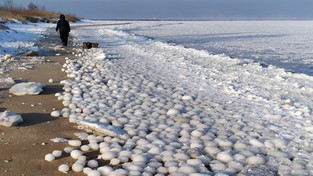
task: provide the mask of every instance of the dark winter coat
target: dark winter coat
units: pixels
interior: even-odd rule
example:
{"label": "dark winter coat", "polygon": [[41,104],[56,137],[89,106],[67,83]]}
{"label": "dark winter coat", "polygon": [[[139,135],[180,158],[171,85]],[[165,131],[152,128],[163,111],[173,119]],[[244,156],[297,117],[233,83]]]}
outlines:
{"label": "dark winter coat", "polygon": [[69,33],[71,30],[69,23],[66,19],[65,21],[65,17],[66,16],[62,15],[61,14],[60,19],[57,23],[56,30],[57,31],[59,30],[60,33]]}

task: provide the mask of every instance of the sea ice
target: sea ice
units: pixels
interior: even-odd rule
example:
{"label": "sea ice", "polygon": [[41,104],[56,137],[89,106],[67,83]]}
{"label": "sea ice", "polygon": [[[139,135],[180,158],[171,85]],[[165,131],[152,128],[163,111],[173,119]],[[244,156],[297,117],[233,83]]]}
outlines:
{"label": "sea ice", "polygon": [[42,83],[38,82],[28,82],[24,83],[20,83],[15,85],[9,89],[9,92],[13,94],[18,96],[27,95],[37,95],[43,91],[43,89],[46,85]]}
{"label": "sea ice", "polygon": [[6,111],[1,113],[0,114],[0,125],[4,126],[9,127],[13,126],[18,125],[18,124],[23,122],[23,120],[21,116],[21,115],[16,114],[12,112]]}

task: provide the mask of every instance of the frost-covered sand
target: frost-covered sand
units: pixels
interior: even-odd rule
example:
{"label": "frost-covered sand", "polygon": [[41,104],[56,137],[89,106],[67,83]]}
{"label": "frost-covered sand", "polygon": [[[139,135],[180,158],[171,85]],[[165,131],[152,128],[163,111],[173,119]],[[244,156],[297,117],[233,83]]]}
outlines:
{"label": "frost-covered sand", "polygon": [[[145,23],[135,21],[133,24],[117,27],[104,26],[81,28],[72,31],[74,45],[80,47],[83,41],[99,42],[102,48],[87,50],[77,49],[73,50],[74,58],[67,58],[62,70],[67,76],[62,82],[64,92],[54,94],[64,107],[51,112],[54,117],[62,116],[94,133],[75,133],[77,139],[68,141],[67,147],[55,147],[41,158],[52,165],[59,164],[55,169],[65,173],[84,173],[89,176],[108,175],[251,175],[312,175],[312,141],[313,77],[307,75],[287,72],[281,68],[241,58],[234,59],[223,55],[212,55],[205,51],[185,47],[160,41],[156,38],[141,36],[136,32],[156,27],[161,28],[167,25],[162,22]],[[60,158],[68,161],[60,162]]]}

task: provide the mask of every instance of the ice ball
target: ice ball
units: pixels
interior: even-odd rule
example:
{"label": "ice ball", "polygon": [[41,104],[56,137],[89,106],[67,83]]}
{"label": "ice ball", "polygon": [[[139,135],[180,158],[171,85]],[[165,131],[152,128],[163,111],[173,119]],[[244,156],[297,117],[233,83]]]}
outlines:
{"label": "ice ball", "polygon": [[79,140],[69,140],[68,143],[69,145],[77,147],[81,146],[81,141]]}
{"label": "ice ball", "polygon": [[58,171],[65,173],[67,173],[69,170],[69,166],[66,164],[62,164],[58,167]]}
{"label": "ice ball", "polygon": [[72,166],[72,170],[75,172],[82,172],[84,167],[85,166],[79,163],[74,163]]}
{"label": "ice ball", "polygon": [[90,168],[94,168],[98,167],[98,162],[95,160],[90,160],[89,162],[88,160],[87,166],[92,167]]}
{"label": "ice ball", "polygon": [[101,176],[100,172],[96,170],[93,170],[91,171],[86,175],[91,176]]}
{"label": "ice ball", "polygon": [[52,154],[46,154],[45,157],[46,162],[47,161],[51,161],[55,160],[55,156]]}
{"label": "ice ball", "polygon": [[82,154],[82,151],[78,150],[73,150],[73,152],[72,150],[70,154],[73,159],[78,159],[81,155],[82,157],[83,152]]}
{"label": "ice ball", "polygon": [[53,111],[49,114],[53,117],[59,117],[61,115],[60,112],[60,111],[55,110],[57,111]]}
{"label": "ice ball", "polygon": [[51,153],[55,156],[53,157],[60,157],[62,155],[62,151],[58,150],[55,150]]}

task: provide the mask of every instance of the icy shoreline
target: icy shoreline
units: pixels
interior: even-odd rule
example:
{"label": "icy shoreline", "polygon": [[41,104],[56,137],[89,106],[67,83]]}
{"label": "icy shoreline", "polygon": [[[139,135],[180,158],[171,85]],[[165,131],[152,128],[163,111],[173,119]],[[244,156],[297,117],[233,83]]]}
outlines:
{"label": "icy shoreline", "polygon": [[[266,67],[248,60],[232,59],[226,56],[211,55],[206,52],[168,44],[129,33],[118,28],[105,27],[97,29],[94,36],[89,33],[88,40],[92,39],[107,47],[91,50],[85,50],[77,49],[75,53],[77,59],[72,60],[67,59],[64,69],[70,79],[63,81],[65,93],[57,95],[66,107],[60,112],[72,122],[78,123],[88,121],[89,125],[94,124],[103,124],[105,128],[118,129],[126,131],[128,136],[117,133],[95,140],[96,136],[91,135],[88,139],[91,144],[80,146],[80,150],[74,150],[73,157],[78,160],[72,165],[72,169],[78,172],[83,171],[87,174],[106,173],[121,175],[188,174],[217,175],[222,174],[233,175],[241,173],[256,165],[253,169],[267,168],[275,174],[285,175],[292,174],[310,175],[313,171],[311,161],[312,156],[311,139],[313,125],[311,120],[312,114],[312,77],[301,74],[292,74],[278,68],[271,66]],[[99,150],[100,154],[97,158],[111,163],[107,166],[93,167],[83,156],[86,151]],[[78,47],[81,41],[88,39],[83,34],[92,28],[76,30],[73,34],[75,43]],[[98,57],[103,55],[104,50],[107,57],[102,59]]]}
{"label": "icy shoreline", "polygon": [[[77,60],[68,60],[65,69],[71,79],[63,82],[65,93],[57,96],[67,108],[63,109],[61,114],[66,114],[70,121],[78,123],[85,120],[96,123],[110,124],[115,128],[121,128],[127,132],[128,137],[122,137],[117,134],[99,141],[90,140],[89,147],[97,145],[101,153],[98,159],[108,160],[112,164],[105,169],[110,168],[112,175],[126,173],[131,175],[150,174],[180,174],[200,173],[205,175],[226,174],[233,175],[253,165],[265,165],[282,175],[289,173],[298,174],[310,174],[312,167],[309,162],[311,149],[305,138],[310,136],[307,132],[296,128],[292,130],[293,136],[288,131],[295,125],[283,119],[302,116],[296,115],[257,115],[266,109],[240,109],[249,104],[236,106],[224,104],[220,102],[212,102],[212,98],[218,97],[205,97],[189,96],[188,91],[176,84],[172,84],[171,80],[161,80],[151,74],[142,75],[135,67],[132,62],[136,61],[126,59],[93,59],[100,53],[100,49],[87,51],[76,50]],[[257,101],[257,107],[261,108],[261,103]],[[141,159],[137,162],[135,161],[139,154]],[[126,152],[130,152],[126,157],[122,154]],[[183,100],[185,96],[194,97]],[[115,162],[123,165],[116,167]],[[303,117],[312,115],[308,112]],[[77,163],[84,162],[78,159]],[[256,100],[250,99],[251,103]],[[141,67],[146,65],[135,65]],[[82,151],[85,147],[81,146]]]}
{"label": "icy shoreline", "polygon": [[[175,175],[179,174],[210,175],[233,175],[242,173],[252,168],[266,172],[283,175],[311,175],[313,171],[312,160],[312,135],[313,129],[312,116],[313,78],[302,74],[293,74],[272,66],[264,67],[248,60],[232,59],[226,56],[211,55],[204,51],[186,48],[135,35],[127,30],[129,26],[121,27],[80,28],[72,31],[75,46],[80,47],[82,41],[98,41],[103,48],[88,50],[76,49],[74,53],[77,59],[66,59],[64,70],[69,78],[63,81],[65,92],[56,94],[57,98],[62,101],[65,108],[59,112],[53,112],[54,117],[60,115],[87,128],[97,128],[99,136],[86,134],[84,140],[88,140],[89,144],[83,144],[78,140],[69,140],[69,146],[62,151],[54,151],[46,156],[46,161],[52,161],[66,152],[76,159],[75,163],[60,165],[59,170],[66,173],[69,169],[91,175],[107,174],[114,175]],[[88,151],[100,151],[98,158],[85,158]],[[109,165],[99,166],[97,160],[108,161]]]}

